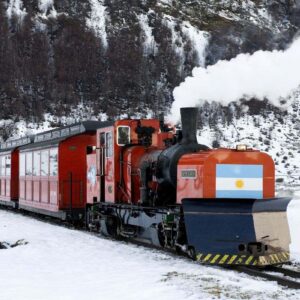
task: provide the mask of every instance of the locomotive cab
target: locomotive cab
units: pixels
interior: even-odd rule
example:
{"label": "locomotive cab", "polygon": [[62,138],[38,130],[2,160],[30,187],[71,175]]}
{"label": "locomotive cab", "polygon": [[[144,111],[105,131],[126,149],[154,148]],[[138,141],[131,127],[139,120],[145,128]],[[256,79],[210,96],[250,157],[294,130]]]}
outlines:
{"label": "locomotive cab", "polygon": [[[115,122],[110,126],[98,130],[97,135],[97,144],[94,150],[90,151],[93,147],[89,147],[87,157],[87,168],[90,175],[87,179],[88,191],[88,203],[99,202],[122,203],[130,203],[134,204],[141,203],[144,195],[141,182],[144,175],[143,162],[143,155],[157,158],[156,154],[166,148],[166,144],[170,143],[173,138],[172,128],[166,127],[162,128],[160,121],[155,119],[143,120],[120,120]],[[96,168],[96,180],[92,175]]]}

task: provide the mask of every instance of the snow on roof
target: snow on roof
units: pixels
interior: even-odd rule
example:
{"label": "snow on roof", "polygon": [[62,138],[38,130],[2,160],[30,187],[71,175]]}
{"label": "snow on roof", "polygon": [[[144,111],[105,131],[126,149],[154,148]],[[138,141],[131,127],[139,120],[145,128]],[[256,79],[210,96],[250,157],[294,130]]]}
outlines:
{"label": "snow on roof", "polygon": [[9,141],[5,142],[0,144],[0,152],[9,151],[7,150],[12,150],[21,146],[23,146],[29,144],[33,141],[33,136],[28,136],[30,137],[25,137]]}
{"label": "snow on roof", "polygon": [[95,132],[97,129],[112,126],[114,122],[108,121],[103,122],[97,121],[84,121],[84,122],[72,124],[72,125],[62,127],[48,131],[43,132],[38,134],[34,136],[33,144],[25,145],[21,149],[24,150],[42,146],[56,145],[60,142],[72,136],[75,136],[84,133],[91,132]]}

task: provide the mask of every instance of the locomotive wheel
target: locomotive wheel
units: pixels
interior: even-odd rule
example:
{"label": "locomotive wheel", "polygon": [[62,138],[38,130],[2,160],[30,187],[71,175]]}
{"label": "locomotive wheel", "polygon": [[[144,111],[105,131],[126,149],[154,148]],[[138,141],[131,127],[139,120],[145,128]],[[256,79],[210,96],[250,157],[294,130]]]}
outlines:
{"label": "locomotive wheel", "polygon": [[86,207],[85,220],[85,228],[87,231],[94,232],[100,232],[100,223],[99,221],[95,221],[94,218],[95,216],[91,209],[92,208],[88,206]]}
{"label": "locomotive wheel", "polygon": [[120,222],[118,218],[114,216],[108,216],[106,220],[106,224],[107,232],[110,236],[116,239],[120,236]]}
{"label": "locomotive wheel", "polygon": [[163,226],[160,222],[160,224],[158,224],[157,229],[157,234],[159,242],[162,248],[163,247],[164,249],[165,245],[165,236],[163,232]]}
{"label": "locomotive wheel", "polygon": [[187,252],[188,255],[191,259],[196,260],[196,252],[194,247],[193,246],[189,246]]}

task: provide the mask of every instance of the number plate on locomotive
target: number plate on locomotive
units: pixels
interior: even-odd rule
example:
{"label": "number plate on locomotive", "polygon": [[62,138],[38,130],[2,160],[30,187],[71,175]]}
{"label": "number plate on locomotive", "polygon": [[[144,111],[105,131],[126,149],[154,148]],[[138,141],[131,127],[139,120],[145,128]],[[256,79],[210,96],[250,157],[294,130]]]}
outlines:
{"label": "number plate on locomotive", "polygon": [[195,170],[182,170],[181,173],[181,177],[187,179],[195,179],[197,176],[197,171]]}

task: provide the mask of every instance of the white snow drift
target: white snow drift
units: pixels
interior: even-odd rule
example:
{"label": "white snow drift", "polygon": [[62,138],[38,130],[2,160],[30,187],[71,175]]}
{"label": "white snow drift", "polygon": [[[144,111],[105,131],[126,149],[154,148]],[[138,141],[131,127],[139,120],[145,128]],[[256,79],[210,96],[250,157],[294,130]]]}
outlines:
{"label": "white snow drift", "polygon": [[[96,300],[101,299],[112,300],[116,299],[129,300],[150,300],[157,299],[164,300],[185,299],[189,300],[200,299],[234,299],[271,300],[300,299],[300,291],[294,291],[279,287],[276,283],[259,280],[246,275],[211,267],[202,266],[189,260],[158,251],[121,242],[113,241],[89,234],[52,225],[9,212],[0,210],[0,241],[5,241],[12,244],[21,239],[25,239],[29,244],[5,250],[0,250],[0,269],[1,273],[0,288],[1,292],[0,298],[7,300],[77,300],[85,299]],[[297,232],[300,225],[300,201],[294,200],[289,207],[289,220],[292,236],[292,258],[300,260],[300,238]]]}

